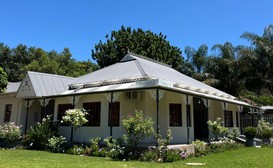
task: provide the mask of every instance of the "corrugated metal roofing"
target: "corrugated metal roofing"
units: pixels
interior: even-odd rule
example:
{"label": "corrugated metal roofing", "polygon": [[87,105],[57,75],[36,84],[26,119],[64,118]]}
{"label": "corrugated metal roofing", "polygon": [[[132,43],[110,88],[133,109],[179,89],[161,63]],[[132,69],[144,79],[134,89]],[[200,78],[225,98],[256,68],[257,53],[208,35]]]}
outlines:
{"label": "corrugated metal roofing", "polygon": [[7,88],[5,93],[12,93],[17,92],[18,89],[21,83],[22,82],[9,82],[7,86]]}
{"label": "corrugated metal roofing", "polygon": [[129,53],[119,62],[108,67],[99,70],[78,78],[70,85],[84,84],[101,81],[113,80],[122,79],[126,79],[126,78],[130,79],[133,77],[149,77],[152,79],[161,79],[172,82],[181,84],[187,86],[188,88],[192,88],[198,90],[203,90],[208,92],[208,94],[212,93],[215,95],[223,95],[232,99],[235,99],[235,97],[205,84],[192,78],[185,75],[175,70],[168,66],[153,60],[144,58],[144,57]]}
{"label": "corrugated metal roofing", "polygon": [[68,90],[68,86],[75,80],[75,78],[57,75],[42,73],[28,71],[28,74],[30,79],[35,93],[37,97],[48,96],[53,95],[57,95],[62,93]]}

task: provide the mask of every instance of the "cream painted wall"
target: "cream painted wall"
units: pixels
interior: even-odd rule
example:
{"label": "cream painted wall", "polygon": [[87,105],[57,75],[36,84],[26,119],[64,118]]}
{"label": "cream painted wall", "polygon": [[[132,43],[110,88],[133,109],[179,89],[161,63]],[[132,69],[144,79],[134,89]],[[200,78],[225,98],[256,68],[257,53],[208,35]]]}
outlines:
{"label": "cream painted wall", "polygon": [[[130,113],[132,113],[136,110],[140,110],[147,116],[152,117],[154,124],[154,129],[156,132],[156,102],[147,91],[138,91],[139,97],[137,100],[128,100],[126,96],[126,92],[120,93],[116,101],[120,103],[120,127],[113,127],[113,137],[116,138],[121,137],[125,132],[121,125],[122,125],[121,120]],[[177,93],[169,92],[164,92],[163,96],[159,103],[159,124],[161,133],[165,138],[167,130],[169,126],[169,103],[180,103],[182,106],[182,127],[170,127],[172,131],[173,137],[172,143],[186,143],[187,141],[186,111],[186,105],[183,101],[182,95]],[[76,141],[84,142],[88,142],[90,138],[100,137],[104,138],[105,137],[110,136],[110,127],[108,127],[108,113],[109,103],[106,98],[103,94],[92,94],[81,96],[75,107],[78,108],[82,108],[83,103],[90,102],[101,102],[101,122],[99,127],[89,126],[84,126],[78,129],[75,134],[74,139]],[[58,120],[57,119],[58,104],[65,104],[70,103],[69,98],[56,98],[55,101],[54,120]],[[60,133],[68,139],[70,138],[70,133],[71,129],[67,126],[63,126]],[[192,127],[190,127],[190,138],[192,141],[194,137],[193,128],[193,109],[191,106],[191,113]],[[151,137],[145,139],[143,142],[148,144],[155,143],[155,139],[152,135]],[[192,104],[192,101],[188,102]],[[193,97],[189,96],[190,99]]]}
{"label": "cream painted wall", "polygon": [[18,116],[20,109],[21,103],[20,99],[15,98],[14,95],[2,95],[0,98],[0,125],[8,124],[4,122],[5,110],[7,104],[12,104],[12,110],[11,115],[10,122],[14,122],[17,125],[19,125],[19,116]]}

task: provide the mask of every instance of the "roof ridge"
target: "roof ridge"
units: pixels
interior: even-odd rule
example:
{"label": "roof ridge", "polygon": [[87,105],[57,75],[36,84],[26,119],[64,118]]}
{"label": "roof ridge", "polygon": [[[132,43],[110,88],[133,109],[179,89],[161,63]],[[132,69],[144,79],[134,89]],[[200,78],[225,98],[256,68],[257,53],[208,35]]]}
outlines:
{"label": "roof ridge", "polygon": [[128,51],[129,56],[130,55],[144,59],[158,64],[171,68],[172,66],[167,64],[154,59],[141,55],[133,53]]}
{"label": "roof ridge", "polygon": [[75,77],[72,77],[60,75],[47,73],[38,72],[32,71],[28,71],[28,73],[34,74],[45,75],[46,76],[59,77],[67,78],[76,79]]}
{"label": "roof ridge", "polygon": [[147,74],[137,59],[136,61],[134,61],[138,69],[142,76],[149,76]]}

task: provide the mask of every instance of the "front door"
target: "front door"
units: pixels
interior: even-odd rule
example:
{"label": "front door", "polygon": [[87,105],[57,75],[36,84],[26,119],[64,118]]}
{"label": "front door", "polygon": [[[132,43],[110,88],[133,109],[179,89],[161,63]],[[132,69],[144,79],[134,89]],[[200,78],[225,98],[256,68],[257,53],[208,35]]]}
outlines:
{"label": "front door", "polygon": [[208,119],[208,110],[204,104],[203,100],[200,98],[193,97],[193,104],[194,122],[194,137],[196,141],[196,139],[203,140],[208,140],[208,127],[207,123]]}

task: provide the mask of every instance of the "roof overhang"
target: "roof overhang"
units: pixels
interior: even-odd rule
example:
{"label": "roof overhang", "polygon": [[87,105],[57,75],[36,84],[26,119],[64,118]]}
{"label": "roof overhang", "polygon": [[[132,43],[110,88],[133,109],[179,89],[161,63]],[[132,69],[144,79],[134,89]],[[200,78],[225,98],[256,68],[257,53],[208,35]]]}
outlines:
{"label": "roof overhang", "polygon": [[152,80],[136,81],[136,82],[117,84],[113,85],[109,85],[97,87],[86,88],[71,90],[64,92],[60,95],[56,97],[64,96],[79,95],[88,94],[92,94],[110,92],[120,92],[125,91],[136,90],[151,89],[158,88],[184,94],[189,95],[195,96],[218,101],[244,106],[255,107],[247,103],[237,100],[233,96],[219,95],[213,92],[206,91],[204,90],[200,90],[196,88],[183,87],[182,85],[176,84],[172,82],[160,79],[150,79]]}

